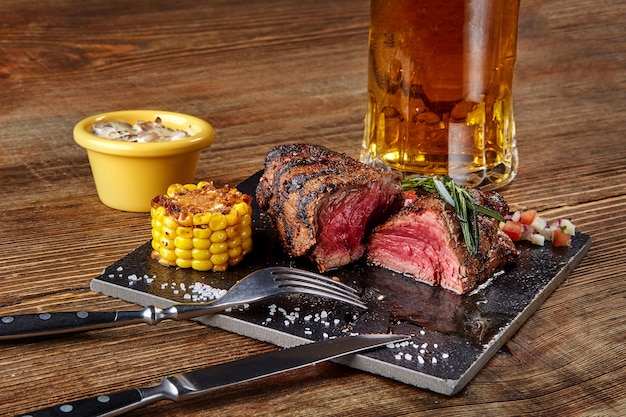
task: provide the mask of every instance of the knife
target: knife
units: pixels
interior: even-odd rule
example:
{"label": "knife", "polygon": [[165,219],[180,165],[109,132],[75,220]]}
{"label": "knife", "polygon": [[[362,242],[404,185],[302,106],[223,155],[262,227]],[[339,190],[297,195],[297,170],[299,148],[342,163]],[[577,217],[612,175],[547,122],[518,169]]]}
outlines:
{"label": "knife", "polygon": [[178,401],[201,395],[216,389],[265,377],[319,363],[328,360],[393,343],[409,340],[411,336],[383,334],[367,334],[352,336],[344,336],[317,342],[309,343],[287,349],[272,351],[164,378],[158,385],[143,388],[139,388],[88,398],[22,414],[18,417],[37,417],[78,416],[83,417],[96,416],[105,417],[116,416],[164,400]]}

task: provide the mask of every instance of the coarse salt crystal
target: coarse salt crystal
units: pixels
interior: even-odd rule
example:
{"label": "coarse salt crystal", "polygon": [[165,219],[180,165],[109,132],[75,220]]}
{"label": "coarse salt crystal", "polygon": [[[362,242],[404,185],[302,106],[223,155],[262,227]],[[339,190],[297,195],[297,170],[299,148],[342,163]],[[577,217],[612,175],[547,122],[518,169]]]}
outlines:
{"label": "coarse salt crystal", "polygon": [[449,358],[449,354],[447,353],[443,353],[442,356],[443,359],[445,359]]}
{"label": "coarse salt crystal", "polygon": [[435,364],[437,363],[437,360],[434,356],[431,361],[434,365]]}
{"label": "coarse salt crystal", "polygon": [[417,358],[419,363],[422,364],[426,363],[425,362],[423,357],[422,356],[418,356]]}
{"label": "coarse salt crystal", "polygon": [[412,360],[413,356],[411,354],[407,353],[404,354],[404,359],[406,360],[410,360],[408,361]]}

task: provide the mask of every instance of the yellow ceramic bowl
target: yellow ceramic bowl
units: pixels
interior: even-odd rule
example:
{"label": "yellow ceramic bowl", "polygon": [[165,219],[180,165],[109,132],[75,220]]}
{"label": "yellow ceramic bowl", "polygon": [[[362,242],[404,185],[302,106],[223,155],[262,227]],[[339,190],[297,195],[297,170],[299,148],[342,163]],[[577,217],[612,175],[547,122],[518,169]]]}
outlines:
{"label": "yellow ceramic bowl", "polygon": [[[99,199],[106,205],[119,210],[134,212],[149,212],[151,199],[166,192],[168,186],[175,183],[185,184],[194,182],[195,173],[201,150],[211,145],[215,136],[214,130],[210,124],[196,117],[172,112],[149,110],[129,110],[99,114],[86,118],[78,123],[73,130],[74,139],[81,147],[86,148]],[[187,131],[191,130],[195,135],[174,141],[139,143],[101,138],[92,134],[92,126],[96,123],[106,121],[122,121],[133,125],[137,120],[154,121],[159,116],[164,126]]]}

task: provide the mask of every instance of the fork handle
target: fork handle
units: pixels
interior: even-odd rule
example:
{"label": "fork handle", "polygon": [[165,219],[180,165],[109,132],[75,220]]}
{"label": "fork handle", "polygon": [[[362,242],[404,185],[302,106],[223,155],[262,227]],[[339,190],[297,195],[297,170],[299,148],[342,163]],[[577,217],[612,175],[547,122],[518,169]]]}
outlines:
{"label": "fork handle", "polygon": [[215,305],[178,305],[163,309],[153,306],[149,306],[141,310],[127,311],[95,312],[80,311],[76,312],[63,312],[16,315],[7,315],[0,317],[0,340],[9,340],[77,332],[106,328],[122,326],[139,323],[154,325],[166,319],[179,320],[185,320],[191,318],[214,313],[228,307],[227,305],[215,303]]}

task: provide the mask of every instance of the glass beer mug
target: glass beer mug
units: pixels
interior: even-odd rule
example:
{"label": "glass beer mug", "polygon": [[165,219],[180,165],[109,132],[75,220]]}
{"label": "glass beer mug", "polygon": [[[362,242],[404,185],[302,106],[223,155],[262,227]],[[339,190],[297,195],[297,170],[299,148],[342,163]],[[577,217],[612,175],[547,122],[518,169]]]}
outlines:
{"label": "glass beer mug", "polygon": [[398,172],[403,176],[449,175],[460,185],[493,189],[509,184],[516,175],[518,164],[513,113],[512,86],[516,47],[519,0],[371,0],[371,22],[369,38],[368,101],[361,161]]}

